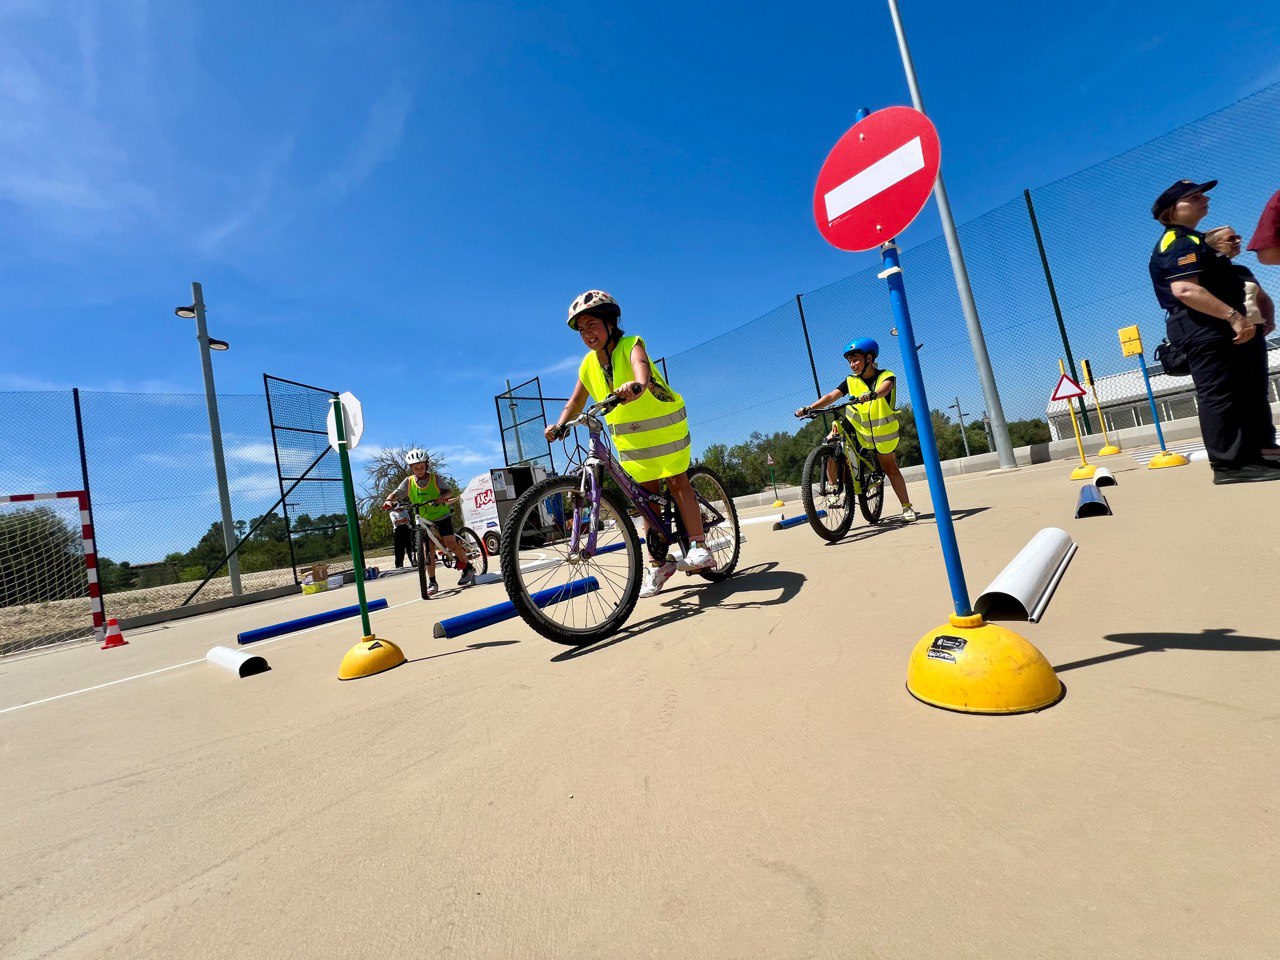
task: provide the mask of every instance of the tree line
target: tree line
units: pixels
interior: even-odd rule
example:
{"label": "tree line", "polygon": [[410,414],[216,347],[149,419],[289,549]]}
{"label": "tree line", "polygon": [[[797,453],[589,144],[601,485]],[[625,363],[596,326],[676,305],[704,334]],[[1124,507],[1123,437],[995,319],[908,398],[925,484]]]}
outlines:
{"label": "tree line", "polygon": [[[745,440],[735,445],[713,444],[704,450],[701,462],[713,469],[722,479],[730,496],[758,493],[769,488],[771,481],[768,456],[774,460],[773,474],[778,485],[799,485],[804,461],[811,450],[821,442],[830,428],[830,416],[825,419],[808,421],[794,433],[782,431],[768,435],[754,432]],[[940,458],[946,460],[963,457],[965,439],[972,455],[989,452],[990,448],[982,421],[966,422],[963,438],[960,425],[943,412],[933,409],[931,418]],[[896,452],[899,465],[905,467],[922,463],[919,438],[911,406],[903,405],[901,416],[899,445]],[[1047,422],[1040,418],[1007,423],[1013,447],[1049,442],[1050,434]]]}

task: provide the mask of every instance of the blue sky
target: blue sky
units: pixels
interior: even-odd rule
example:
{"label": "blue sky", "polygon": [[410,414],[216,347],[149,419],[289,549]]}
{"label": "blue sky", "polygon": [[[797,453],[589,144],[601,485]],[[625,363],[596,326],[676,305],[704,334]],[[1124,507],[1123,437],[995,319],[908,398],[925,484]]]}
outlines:
{"label": "blue sky", "polygon": [[[194,279],[204,283],[211,333],[233,345],[214,360],[220,392],[259,393],[263,371],[355,392],[364,403],[369,445],[421,440],[448,453],[460,477],[500,462],[492,400],[504,380],[542,371],[548,389],[566,389],[582,348],[562,324],[567,301],[587,286],[610,289],[657,353],[676,354],[875,261],[829,248],[811,223],[812,184],[825,155],[859,108],[909,102],[885,3],[703,4],[294,3],[0,0],[0,390],[87,388],[197,394],[202,384],[192,325],[171,315]],[[965,220],[1280,80],[1280,8],[1245,3],[1205,16],[1203,4],[1133,0],[1058,7],[994,0],[980,5],[901,0],[928,109],[942,134],[943,168],[958,219]],[[908,247],[940,232],[929,210],[900,239]]]}

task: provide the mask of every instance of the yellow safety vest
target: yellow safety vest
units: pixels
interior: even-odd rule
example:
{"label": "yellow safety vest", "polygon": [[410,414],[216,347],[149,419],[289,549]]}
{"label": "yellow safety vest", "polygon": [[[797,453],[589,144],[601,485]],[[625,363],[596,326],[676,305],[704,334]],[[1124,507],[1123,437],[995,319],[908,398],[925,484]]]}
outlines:
{"label": "yellow safety vest", "polygon": [[[877,396],[874,400],[848,407],[846,413],[853,426],[861,447],[871,449],[873,444],[878,453],[889,454],[895,450],[899,442],[899,412],[896,408],[896,377],[893,386],[886,398]],[[894,373],[883,369],[877,376],[874,386],[870,386],[860,377],[853,375],[846,377],[850,398],[873,392],[889,378],[894,378]]]}
{"label": "yellow safety vest", "polygon": [[[690,437],[685,406],[682,397],[670,388],[656,367],[650,361],[650,388],[637,399],[617,406],[605,417],[621,465],[631,478],[638,482],[664,479],[687,471],[690,463]],[[579,378],[595,402],[599,402],[615,390],[634,379],[630,358],[633,347],[644,340],[630,335],[621,339],[612,353],[612,384],[608,383],[596,351],[589,352],[580,364]]]}
{"label": "yellow safety vest", "polygon": [[429,501],[440,498],[441,493],[434,473],[429,473],[426,486],[419,486],[416,477],[411,474],[409,478],[408,492],[410,501],[415,505],[423,505],[419,513],[431,522],[441,519],[451,514],[451,507],[447,504],[430,504]]}

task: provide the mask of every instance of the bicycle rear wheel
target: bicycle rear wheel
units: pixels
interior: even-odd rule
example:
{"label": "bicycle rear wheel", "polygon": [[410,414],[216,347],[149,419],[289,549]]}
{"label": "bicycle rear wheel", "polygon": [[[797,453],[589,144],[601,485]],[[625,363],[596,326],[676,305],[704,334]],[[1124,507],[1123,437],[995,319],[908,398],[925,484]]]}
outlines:
{"label": "bicycle rear wheel", "polygon": [[488,572],[488,557],[480,539],[474,531],[467,527],[461,527],[457,533],[456,538],[463,548],[467,556],[469,562],[475,570],[477,577]]}
{"label": "bicycle rear wheel", "polygon": [[688,478],[697,496],[705,533],[705,545],[716,561],[715,568],[698,572],[706,579],[713,581],[725,580],[734,573],[740,554],[740,527],[735,506],[718,476],[707,467],[699,466],[688,470]]}
{"label": "bicycle rear wheel", "polygon": [[870,469],[863,463],[860,467],[860,483],[859,506],[864,519],[870,524],[875,524],[879,522],[883,510],[885,474],[880,469]]}
{"label": "bicycle rear wheel", "polygon": [[[811,526],[818,535],[829,542],[837,542],[848,532],[853,520],[853,486],[847,459],[835,444],[823,443],[810,452],[802,469],[801,486],[802,501]],[[830,479],[833,472],[836,477],[835,483]]]}
{"label": "bicycle rear wheel", "polygon": [[[593,518],[589,498],[580,493],[578,476],[551,477],[529,488],[515,503],[505,523],[501,551],[502,574],[509,599],[526,623],[540,634],[557,643],[580,647],[609,637],[626,622],[637,601],[641,584],[641,545],[623,497],[614,491],[602,491],[598,516]],[[574,524],[585,530],[593,519],[597,522],[597,552],[587,560],[570,554]],[[581,582],[589,578],[595,581],[584,591]],[[585,532],[578,545],[586,545]]]}

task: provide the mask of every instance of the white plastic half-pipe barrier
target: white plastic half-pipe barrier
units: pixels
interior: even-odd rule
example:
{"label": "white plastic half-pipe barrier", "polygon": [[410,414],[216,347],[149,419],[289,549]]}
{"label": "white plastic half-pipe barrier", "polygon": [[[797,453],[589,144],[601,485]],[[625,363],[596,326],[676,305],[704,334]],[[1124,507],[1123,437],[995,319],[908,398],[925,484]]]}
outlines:
{"label": "white plastic half-pipe barrier", "polygon": [[1077,549],[1076,545],[1064,530],[1050,527],[1040,530],[978,597],[974,609],[986,619],[1024,619],[1034,623],[1039,622],[1055,590]]}
{"label": "white plastic half-pipe barrier", "polygon": [[270,669],[265,658],[260,655],[245,652],[222,646],[216,646],[208,651],[205,658],[208,662],[242,678],[265,672]]}
{"label": "white plastic half-pipe barrier", "polygon": [[1098,467],[1095,472],[1093,479],[1094,484],[1098,487],[1111,486],[1117,485],[1117,482],[1112,472],[1107,467]]}

